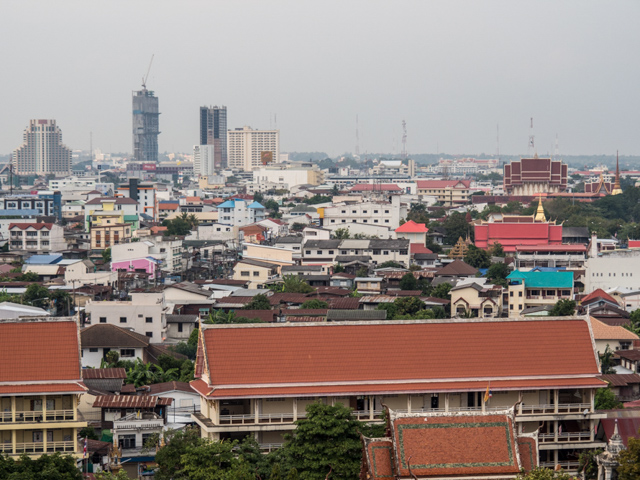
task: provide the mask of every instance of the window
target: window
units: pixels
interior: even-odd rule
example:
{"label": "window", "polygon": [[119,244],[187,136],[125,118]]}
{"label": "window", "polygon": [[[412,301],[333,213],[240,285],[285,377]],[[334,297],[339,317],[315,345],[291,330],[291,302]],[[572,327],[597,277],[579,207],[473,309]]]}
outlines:
{"label": "window", "polygon": [[383,251],[383,255],[389,255],[389,251]]}
{"label": "window", "polygon": [[250,276],[250,272],[248,271],[241,271],[241,276],[244,277],[248,277]]}
{"label": "window", "polygon": [[120,317],[120,323],[126,323],[127,321],[127,317]]}
{"label": "window", "polygon": [[123,357],[134,357],[135,355],[135,350],[133,349],[121,349],[120,352],[120,356]]}
{"label": "window", "polygon": [[329,255],[333,255],[334,254],[334,250],[329,250],[328,253]]}
{"label": "window", "polygon": [[90,347],[89,352],[93,353],[97,353],[99,349],[97,348],[91,348]]}
{"label": "window", "polygon": [[153,323],[153,317],[146,317],[145,320],[146,323]]}
{"label": "window", "polygon": [[512,304],[510,304],[510,310],[514,310],[514,305]]}
{"label": "window", "polygon": [[522,308],[522,304],[519,305],[519,310],[522,310],[523,306]]}
{"label": "window", "polygon": [[258,277],[260,276],[260,272],[258,271],[253,271],[253,275],[254,277]]}
{"label": "window", "polygon": [[[143,434],[142,437],[142,445],[144,446],[147,442],[150,439],[154,437],[154,434]],[[155,445],[154,446],[155,448]]]}
{"label": "window", "polygon": [[555,290],[547,290],[546,293],[547,296],[555,296],[556,293]]}
{"label": "window", "polygon": [[100,317],[99,319],[99,323],[107,323],[107,318],[105,317]]}
{"label": "window", "polygon": [[518,294],[519,297],[522,297],[523,296],[523,292],[521,291],[519,291]]}
{"label": "window", "polygon": [[136,448],[136,435],[134,434],[132,435],[122,435],[118,437],[118,441],[119,447],[123,448],[124,449],[131,449]]}
{"label": "window", "polygon": [[389,210],[385,210],[384,213],[387,214],[389,213]]}
{"label": "window", "polygon": [[317,254],[320,255],[322,255],[322,250],[317,250]]}
{"label": "window", "polygon": [[308,255],[312,254],[311,253],[311,250],[305,250],[305,254]]}
{"label": "window", "polygon": [[150,338],[154,337],[153,336],[153,332],[145,332],[145,335]]}
{"label": "window", "polygon": [[378,210],[374,210],[374,214],[378,214],[380,212]]}
{"label": "window", "polygon": [[183,332],[183,325],[182,323],[178,323],[178,332],[181,333]]}

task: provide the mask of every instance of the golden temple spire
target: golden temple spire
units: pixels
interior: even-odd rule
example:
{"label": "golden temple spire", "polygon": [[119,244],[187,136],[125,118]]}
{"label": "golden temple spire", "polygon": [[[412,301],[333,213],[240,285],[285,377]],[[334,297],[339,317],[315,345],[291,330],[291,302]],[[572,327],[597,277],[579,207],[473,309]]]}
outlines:
{"label": "golden temple spire", "polygon": [[534,221],[538,222],[545,222],[547,221],[545,216],[544,211],[542,204],[542,196],[539,197],[539,202],[535,216]]}
{"label": "golden temple spire", "polygon": [[620,185],[620,181],[619,162],[618,152],[617,150],[616,157],[616,166],[615,183],[613,188],[611,192],[611,195],[618,195],[623,193]]}

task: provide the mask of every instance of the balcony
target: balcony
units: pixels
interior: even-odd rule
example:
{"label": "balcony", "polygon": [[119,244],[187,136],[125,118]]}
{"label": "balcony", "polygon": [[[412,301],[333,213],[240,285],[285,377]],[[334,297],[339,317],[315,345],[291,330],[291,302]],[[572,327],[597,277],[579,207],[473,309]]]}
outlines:
{"label": "balcony", "polygon": [[15,453],[11,443],[4,443],[0,444],[0,452],[8,454],[36,454],[60,452],[72,453],[76,453],[76,442],[72,441],[50,441],[45,443],[41,442],[16,443]]}
{"label": "balcony", "polygon": [[[293,413],[287,412],[288,413],[266,414],[261,414],[257,415],[253,414],[227,415],[221,415],[219,423],[221,425],[235,425],[258,424],[271,424],[294,423],[294,418]],[[298,414],[297,418],[306,418],[305,412]]]}
{"label": "balcony", "polygon": [[540,443],[570,443],[589,442],[593,441],[591,434],[588,430],[587,432],[565,432],[556,434],[552,433],[539,434],[538,438],[539,438]]}
{"label": "balcony", "polygon": [[[27,423],[32,422],[39,422],[74,421],[74,410],[46,410],[46,420],[44,417],[44,411],[15,411],[15,422],[23,422]],[[0,412],[0,423],[9,423],[14,422],[12,412]]]}
{"label": "balcony", "polygon": [[543,415],[566,414],[578,414],[586,412],[588,413],[592,413],[591,406],[589,403],[572,403],[568,404],[558,404],[556,410],[556,405],[552,404],[542,404],[532,405],[520,404],[518,410],[518,415]]}
{"label": "balcony", "polygon": [[564,470],[574,471],[579,468],[579,461],[560,461],[556,464],[555,462],[540,462],[540,467],[545,468],[555,469],[556,465],[560,467]]}

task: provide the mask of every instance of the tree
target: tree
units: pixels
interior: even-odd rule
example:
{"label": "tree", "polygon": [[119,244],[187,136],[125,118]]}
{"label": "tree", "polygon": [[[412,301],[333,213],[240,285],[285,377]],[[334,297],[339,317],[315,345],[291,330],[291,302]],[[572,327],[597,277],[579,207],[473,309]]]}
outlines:
{"label": "tree", "polygon": [[376,269],[389,268],[405,268],[403,267],[405,266],[398,262],[394,261],[386,261],[376,266]]}
{"label": "tree", "polygon": [[601,368],[602,374],[615,374],[616,372],[614,368],[615,364],[613,359],[614,353],[610,348],[607,343],[605,350],[602,354],[599,354],[599,358],[601,363]]}
{"label": "tree", "polygon": [[[27,303],[32,304],[38,300],[44,299],[48,298],[49,294],[49,290],[41,285],[35,283],[28,286],[23,296],[23,300]],[[42,303],[39,304],[42,306]]]}
{"label": "tree", "polygon": [[326,480],[330,471],[332,479],[356,479],[360,470],[362,446],[359,436],[360,423],[352,417],[350,409],[338,403],[334,406],[314,403],[307,406],[307,414],[306,418],[296,421],[297,427],[293,433],[285,436],[285,449],[292,466],[298,470],[301,480]]}
{"label": "tree", "polygon": [[359,277],[367,277],[369,273],[369,271],[367,266],[361,266],[356,272],[356,276]]}
{"label": "tree", "polygon": [[194,480],[254,480],[255,476],[249,464],[245,461],[243,457],[236,455],[234,450],[238,443],[237,441],[220,441],[218,442],[208,441],[195,446],[187,446],[186,451],[182,456],[183,466],[181,473],[185,479]]}
{"label": "tree", "polygon": [[105,358],[109,366],[109,368],[114,368],[111,366],[115,366],[118,362],[120,358],[120,355],[118,351],[114,350],[109,350],[105,356]]}
{"label": "tree", "polygon": [[185,478],[177,475],[184,469],[184,464],[181,457],[186,453],[188,448],[197,446],[202,444],[205,440],[201,438],[198,427],[187,427],[182,430],[169,430],[163,433],[165,445],[158,450],[155,457],[155,460],[158,466],[155,473],[155,480],[172,480],[176,478]]}
{"label": "tree", "polygon": [[637,480],[640,476],[640,439],[629,436],[627,444],[627,449],[620,452],[618,457],[618,461],[620,465],[617,470],[618,476],[618,480]]}
{"label": "tree", "polygon": [[306,300],[300,307],[302,309],[328,309],[329,307],[328,303],[325,301],[320,300],[316,299]]}
{"label": "tree", "polygon": [[400,290],[418,290],[418,281],[412,273],[408,272],[402,277],[399,283]]}
{"label": "tree", "polygon": [[300,276],[296,275],[287,275],[283,277],[284,282],[283,285],[283,292],[292,293],[312,293],[315,289],[307,284]]}
{"label": "tree", "polygon": [[473,245],[469,245],[468,250],[464,258],[464,262],[471,266],[475,268],[487,268],[491,266],[491,261],[489,253],[486,251],[478,248]]}
{"label": "tree", "polygon": [[308,205],[313,205],[325,203],[330,203],[332,202],[332,198],[327,196],[323,196],[317,194],[309,198],[305,198],[302,202]]}
{"label": "tree", "polygon": [[53,290],[49,292],[49,297],[51,301],[52,301],[56,308],[56,316],[66,316],[70,315],[69,309],[71,302],[71,298],[68,292],[61,290]]}
{"label": "tree", "polygon": [[99,438],[93,426],[86,426],[88,427],[84,427],[79,431],[78,436],[83,439],[86,438],[94,440],[98,440]]}
{"label": "tree", "polygon": [[[262,204],[264,198],[263,194],[259,192],[255,192],[253,195],[253,199],[254,201]],[[265,205],[264,205],[265,207],[267,206]]]}
{"label": "tree", "polygon": [[337,228],[333,233],[333,238],[338,239],[349,239],[350,237],[350,232],[348,228]]}
{"label": "tree", "polygon": [[21,455],[18,459],[14,459],[4,454],[0,454],[0,478],[12,480],[82,480],[82,475],[79,469],[77,468],[75,459],[70,456],[62,456],[59,452],[51,455],[45,454],[33,459],[26,454]]}
{"label": "tree", "polygon": [[39,279],[39,275],[34,272],[27,272],[15,278],[16,281],[25,282],[37,282]]}
{"label": "tree", "polygon": [[445,239],[445,243],[449,245],[454,245],[460,237],[465,238],[468,236],[473,240],[473,229],[466,219],[466,215],[459,212],[452,212],[445,220],[443,223],[446,233]]}
{"label": "tree", "polygon": [[376,310],[386,310],[387,314],[386,320],[391,320],[395,319],[398,314],[398,307],[394,304],[396,303],[380,303],[376,308]]}
{"label": "tree", "polygon": [[270,199],[263,203],[264,207],[269,210],[273,213],[275,214],[279,213],[279,210],[280,206],[275,200],[271,199]]}
{"label": "tree", "polygon": [[496,257],[504,257],[505,253],[502,245],[498,242],[494,242],[493,244],[490,252],[491,256]]}
{"label": "tree", "polygon": [[574,300],[564,299],[560,299],[554,306],[549,313],[550,316],[571,316],[575,314],[576,307],[576,303]]}
{"label": "tree", "polygon": [[157,382],[158,377],[151,364],[142,362],[143,361],[137,357],[133,367],[128,369],[126,381],[127,384],[134,384],[135,387],[140,387],[144,385],[149,385]]}
{"label": "tree", "polygon": [[409,315],[414,314],[419,311],[424,309],[425,305],[419,298],[415,297],[400,297],[396,299],[395,298],[394,303],[397,308],[397,315]]}
{"label": "tree", "polygon": [[597,449],[593,450],[586,450],[579,454],[579,464],[578,471],[583,472],[585,480],[596,480],[597,476],[598,469],[597,464],[595,457],[604,451],[601,449]]}
{"label": "tree", "polygon": [[444,282],[446,283],[441,283],[434,287],[431,293],[431,296],[438,298],[447,299],[449,298],[452,285],[448,283]]}
{"label": "tree", "polygon": [[557,471],[547,468],[538,467],[526,474],[519,474],[516,478],[516,480],[573,480],[573,477],[561,470]]}
{"label": "tree", "polygon": [[295,222],[291,225],[290,230],[293,232],[299,232],[303,230],[307,225],[303,223]]}
{"label": "tree", "polygon": [[607,388],[601,388],[596,391],[595,398],[595,408],[598,410],[607,410],[621,408],[623,404],[617,400],[613,391],[612,391],[608,385]]}
{"label": "tree", "polygon": [[339,188],[337,184],[334,184],[331,190],[331,194],[332,196],[336,196],[340,194],[340,192]]}
{"label": "tree", "polygon": [[102,251],[102,257],[103,261],[105,264],[111,262],[111,247],[109,247]]}
{"label": "tree", "polygon": [[508,265],[501,262],[492,264],[488,269],[487,273],[487,277],[492,283],[506,287],[507,285],[506,277],[509,275],[510,271]]}
{"label": "tree", "polygon": [[95,475],[96,480],[129,480],[129,476],[123,468],[115,474],[110,472],[103,471],[101,472],[97,472]]}
{"label": "tree", "polygon": [[269,300],[267,296],[263,294],[260,294],[253,297],[249,303],[245,305],[243,309],[250,310],[271,310],[271,306]]}
{"label": "tree", "polygon": [[344,268],[341,264],[337,263],[339,264],[334,265],[333,269],[333,273],[342,273],[346,270]]}

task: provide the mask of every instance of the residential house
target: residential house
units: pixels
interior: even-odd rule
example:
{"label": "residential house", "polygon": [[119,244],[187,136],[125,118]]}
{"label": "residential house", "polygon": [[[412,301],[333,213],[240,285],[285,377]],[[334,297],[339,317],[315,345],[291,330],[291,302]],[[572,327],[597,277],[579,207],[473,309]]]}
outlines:
{"label": "residential house", "polygon": [[166,332],[167,343],[187,342],[192,332],[197,327],[199,316],[192,314],[180,315],[170,314],[165,315],[167,326],[167,334]]}
{"label": "residential house", "polygon": [[131,224],[132,231],[136,231],[139,227],[139,214],[141,213],[139,203],[134,199],[123,197],[97,197],[86,202],[84,207],[85,225],[87,230],[91,228],[91,224],[95,222],[94,217],[107,216],[113,214],[122,214],[122,222]]}
{"label": "residential house", "polygon": [[33,458],[46,454],[59,453],[81,459],[83,454],[77,443],[78,432],[88,424],[79,417],[77,406],[82,395],[87,390],[82,381],[79,338],[77,323],[72,317],[55,318],[41,317],[36,319],[13,321],[0,321],[0,337],[3,341],[3,346],[0,350],[0,383],[2,387],[0,395],[0,453],[15,457],[25,454]]}
{"label": "residential house", "polygon": [[382,286],[383,278],[379,277],[358,277],[354,278],[355,290],[359,292],[359,293],[376,295],[382,293]]}
{"label": "residential house", "polygon": [[264,220],[266,217],[266,208],[257,202],[250,202],[246,200],[238,199],[230,199],[219,205],[218,208],[219,221],[224,224],[235,226],[244,226]]}
{"label": "residential house", "polygon": [[248,288],[260,288],[266,283],[274,279],[278,276],[279,265],[262,261],[251,259],[244,259],[237,262],[233,271],[233,280],[252,280]]}
{"label": "residential house", "polygon": [[453,262],[449,263],[436,271],[434,281],[433,279],[433,284],[445,283],[449,283],[454,287],[460,279],[475,277],[478,272],[477,269],[467,264],[461,260],[454,260]]}
{"label": "residential house", "polygon": [[289,235],[287,236],[278,237],[275,241],[274,247],[281,248],[293,250],[295,252],[300,253],[301,251],[303,240],[302,236]]}
{"label": "residential house", "polygon": [[331,275],[330,282],[330,286],[351,289],[353,286],[355,275],[344,273],[335,273]]}
{"label": "residential house", "polygon": [[566,245],[541,245],[537,246],[523,245],[525,246],[516,245],[515,248],[516,267],[521,270],[531,269],[537,267],[563,268],[570,269],[580,269],[584,267],[587,257],[587,249],[586,245]]}
{"label": "residential house", "polygon": [[486,284],[486,279],[473,279],[476,281],[465,282],[461,282],[450,290],[451,300],[451,317],[463,317],[468,314],[474,317],[496,318],[501,316],[502,312],[502,287],[498,285]]}
{"label": "residential house", "polygon": [[165,287],[163,291],[167,305],[173,306],[171,314],[194,314],[200,317],[207,316],[211,310],[214,303],[214,293],[210,290],[202,288],[195,284],[187,282],[172,284]]}
{"label": "residential house", "polygon": [[394,229],[400,226],[400,219],[406,218],[408,210],[407,205],[401,203],[401,199],[399,195],[393,195],[390,202],[365,202],[351,205],[343,204],[322,208],[319,213],[324,225],[342,225],[346,227],[350,224],[369,224],[386,226]]}
{"label": "residential house", "polygon": [[155,185],[151,183],[143,183],[135,178],[129,178],[129,185],[122,185],[118,187],[116,197],[122,197],[135,200],[139,205],[139,213],[147,216],[154,220],[158,221],[157,210],[157,189]]}
{"label": "residential house", "polygon": [[128,271],[149,273],[152,277],[159,276],[159,270],[168,274],[177,274],[183,272],[188,265],[183,257],[184,250],[183,241],[178,237],[157,235],[146,237],[144,241],[123,243],[111,247],[111,271],[119,271],[128,272]]}
{"label": "residential house", "polygon": [[157,383],[145,387],[147,395],[173,399],[172,405],[171,409],[166,413],[169,420],[177,414],[180,415],[187,415],[200,410],[200,397],[198,393],[192,389],[188,382],[173,381],[169,382]]}
{"label": "residential house", "polygon": [[466,180],[417,180],[417,194],[420,196],[430,196],[434,197],[445,206],[456,206],[469,203],[470,197],[469,195],[470,181]]}
{"label": "residential house", "polygon": [[402,225],[395,229],[395,231],[397,238],[404,238],[409,240],[411,244],[419,244],[425,246],[427,238],[427,234],[429,230],[424,223],[420,224],[417,223],[412,220],[408,220]]}
{"label": "residential house", "polygon": [[636,334],[621,326],[611,326],[604,323],[593,317],[588,317],[590,318],[596,349],[599,355],[603,355],[607,347],[614,352],[633,349],[634,343],[640,339]]}
{"label": "residential house", "polygon": [[260,244],[266,241],[269,237],[269,229],[266,227],[259,224],[253,224],[245,226],[237,228],[242,235],[243,242],[249,243]]}
{"label": "residential house", "polygon": [[538,306],[553,305],[562,299],[570,300],[573,299],[574,287],[574,277],[572,272],[563,271],[553,272],[524,272],[516,270],[507,276],[509,299],[509,315],[517,315],[526,308]]}
{"label": "residential house", "polygon": [[124,215],[120,212],[102,212],[95,214],[90,217],[90,225],[89,229],[91,250],[95,251],[100,251],[122,243],[128,243],[132,237],[132,224],[124,222]]}
{"label": "residential house", "polygon": [[64,236],[64,229],[58,225],[51,223],[33,223],[11,223],[8,230],[10,239],[9,246],[10,251],[19,250],[41,253],[58,252],[66,249],[67,245]]}
{"label": "residential house", "polygon": [[116,286],[118,278],[117,272],[98,271],[93,263],[87,259],[74,261],[65,265],[64,270],[64,278],[65,284],[75,286],[76,282],[79,286],[84,285],[93,285]]}
{"label": "residential house", "polygon": [[640,375],[634,373],[629,374],[608,374],[599,376],[598,378],[608,383],[610,388],[615,395],[618,401],[626,402],[635,401],[640,399]]}
{"label": "residential house", "polygon": [[[253,434],[264,449],[283,442],[282,435],[295,429],[297,420],[304,418],[307,405],[318,401],[332,405],[340,403],[352,408],[355,417],[365,422],[382,423],[384,407],[414,413],[443,411],[448,414],[459,412],[481,416],[492,410],[515,408],[517,431],[527,434],[538,432],[540,466],[577,471],[579,453],[604,446],[594,435],[598,421],[606,415],[595,410],[595,392],[605,384],[596,377],[601,374],[591,338],[590,323],[583,318],[564,317],[540,320],[487,319],[470,321],[403,321],[336,322],[301,324],[202,325],[193,388],[201,395],[201,412],[192,415],[203,437],[211,439],[234,439]],[[243,345],[243,362],[235,362],[237,345]],[[487,402],[483,401],[489,384],[492,396]],[[348,370],[335,367],[338,357],[340,365],[350,365]],[[464,362],[458,361],[460,351],[466,352]],[[425,355],[425,341],[429,346],[429,355]],[[300,349],[300,338],[304,339],[304,349]]]}
{"label": "residential house", "polygon": [[85,308],[89,323],[93,325],[100,324],[107,324],[129,329],[147,337],[158,343],[162,342],[167,333],[167,327],[165,313],[167,309],[163,293],[131,293],[131,301],[88,301]]}

